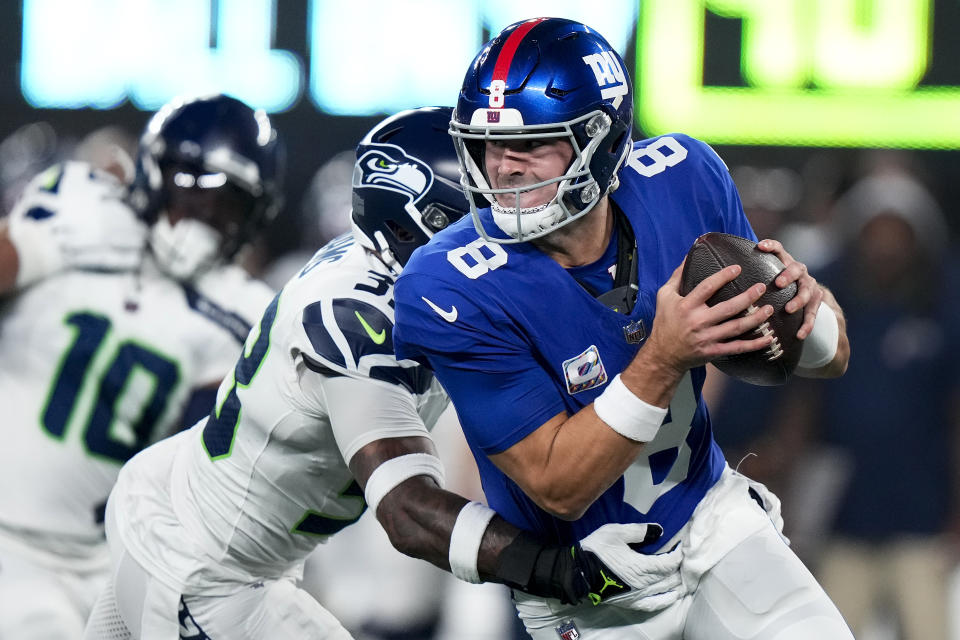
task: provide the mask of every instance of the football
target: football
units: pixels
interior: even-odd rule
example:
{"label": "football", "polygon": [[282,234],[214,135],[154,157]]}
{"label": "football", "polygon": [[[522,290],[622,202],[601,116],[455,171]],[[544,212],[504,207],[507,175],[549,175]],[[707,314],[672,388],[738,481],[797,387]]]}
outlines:
{"label": "football", "polygon": [[742,315],[751,313],[765,304],[771,304],[775,310],[767,321],[754,330],[738,337],[738,339],[751,339],[758,333],[772,333],[774,340],[766,349],[730,356],[721,356],[712,363],[726,374],[755,385],[779,385],[785,383],[797,366],[804,342],[795,336],[803,320],[802,310],[788,315],[784,310],[785,304],[795,296],[797,289],[796,282],[781,290],[773,281],[785,267],[774,254],[761,251],[753,241],[730,234],[712,232],[700,236],[689,249],[681,278],[680,293],[685,296],[701,281],[725,267],[738,263],[743,268],[738,277],[716,292],[707,302],[711,306],[734,297],[758,282],[766,284],[767,289],[758,301]]}

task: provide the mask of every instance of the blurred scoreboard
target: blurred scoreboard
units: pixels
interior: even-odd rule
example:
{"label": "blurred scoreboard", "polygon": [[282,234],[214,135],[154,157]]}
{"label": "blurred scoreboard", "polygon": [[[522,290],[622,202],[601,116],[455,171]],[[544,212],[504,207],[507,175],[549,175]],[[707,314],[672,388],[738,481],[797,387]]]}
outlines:
{"label": "blurred scoreboard", "polygon": [[939,3],[953,24],[934,39],[934,0],[645,0],[642,4],[637,34],[636,105],[638,122],[651,133],[677,130],[720,144],[742,144],[940,148],[960,148],[960,86],[931,83],[935,62],[953,73],[940,73],[955,85],[960,85],[956,31],[956,1]]}
{"label": "blurred scoreboard", "polygon": [[372,115],[427,105],[450,105],[456,98],[466,68],[483,43],[485,34],[532,15],[561,15],[585,21],[604,34],[622,51],[628,46],[636,21],[637,0],[602,0],[607,10],[595,17],[576,0],[306,0],[305,48],[295,52],[275,47],[278,12],[291,9],[293,3],[274,0],[23,0],[21,91],[33,107],[111,109],[128,100],[138,108],[152,112],[176,94],[224,91],[271,112],[290,110],[307,97],[320,111],[332,115]]}
{"label": "blurred scoreboard", "polygon": [[960,148],[960,69],[956,34],[960,19],[957,0],[509,0],[307,0],[300,51],[276,47],[278,14],[291,6],[291,0],[22,0],[21,93],[28,104],[40,109],[112,109],[127,103],[151,112],[177,94],[225,91],[274,113],[308,104],[328,116],[370,116],[428,104],[452,104],[467,66],[486,37],[514,21],[538,15],[558,15],[579,20],[599,30],[634,66],[636,124],[648,135],[678,130],[718,144]]}

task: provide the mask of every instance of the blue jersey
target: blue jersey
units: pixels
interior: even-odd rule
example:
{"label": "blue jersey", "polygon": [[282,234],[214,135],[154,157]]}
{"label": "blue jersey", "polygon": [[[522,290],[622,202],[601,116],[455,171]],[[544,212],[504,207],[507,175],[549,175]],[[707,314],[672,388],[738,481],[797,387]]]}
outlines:
{"label": "blue jersey", "polygon": [[[626,331],[641,337],[652,326],[657,291],[681,262],[695,239],[707,231],[720,231],[755,239],[726,166],[707,144],[676,133],[635,143],[612,199],[626,215],[637,239],[639,296],[630,315],[612,311],[589,294],[566,269],[530,243],[495,244],[481,238],[469,218],[460,220],[415,252],[396,284],[396,325],[393,338],[398,357],[427,361],[449,394],[478,465],[487,502],[507,520],[552,542],[573,543],[607,522],[659,522],[666,541],[682,527],[723,469],[724,459],[713,437],[710,420],[701,396],[704,368],[694,369],[685,376],[673,398],[662,428],[627,471],[575,521],[564,521],[543,511],[487,457],[505,451],[560,412],[572,415],[592,402],[643,346],[626,341]],[[495,228],[488,209],[479,213],[487,229]]]}

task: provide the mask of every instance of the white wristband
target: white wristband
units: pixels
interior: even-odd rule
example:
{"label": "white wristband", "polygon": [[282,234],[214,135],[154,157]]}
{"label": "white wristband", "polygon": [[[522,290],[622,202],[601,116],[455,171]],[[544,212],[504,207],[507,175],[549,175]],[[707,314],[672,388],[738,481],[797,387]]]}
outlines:
{"label": "white wristband", "polygon": [[371,474],[367,481],[364,496],[367,504],[375,516],[379,504],[383,497],[399,484],[412,477],[420,475],[425,475],[434,478],[440,487],[444,486],[444,473],[442,463],[436,456],[425,453],[413,453],[400,456],[387,460],[378,466]]}
{"label": "white wristband", "polygon": [[460,510],[451,534],[448,556],[451,571],[455,577],[470,583],[481,583],[477,567],[477,558],[484,533],[495,512],[488,507],[478,502],[469,502]]}
{"label": "white wristband", "polygon": [[812,331],[804,341],[799,362],[797,366],[803,369],[817,369],[831,362],[837,353],[839,337],[839,324],[835,313],[829,305],[821,301]]}
{"label": "white wristband", "polygon": [[632,440],[640,442],[648,442],[653,440],[669,409],[651,405],[639,398],[624,385],[619,374],[610,381],[607,387],[594,401],[594,408],[599,418],[615,431]]}

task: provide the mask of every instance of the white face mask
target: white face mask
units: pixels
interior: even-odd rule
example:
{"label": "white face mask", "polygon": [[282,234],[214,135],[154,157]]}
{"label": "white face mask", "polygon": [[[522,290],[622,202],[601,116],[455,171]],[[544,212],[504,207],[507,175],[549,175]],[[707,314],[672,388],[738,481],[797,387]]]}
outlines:
{"label": "white face mask", "polygon": [[558,203],[553,202],[535,207],[524,208],[504,207],[495,201],[491,203],[492,216],[497,226],[513,238],[526,237],[538,237],[543,231],[557,227],[559,222],[565,217],[566,213]]}
{"label": "white face mask", "polygon": [[149,242],[153,253],[161,269],[169,275],[178,280],[190,280],[211,268],[220,261],[220,248],[224,238],[220,233],[207,224],[191,218],[183,218],[174,225],[170,224],[168,216],[164,212],[150,230]]}

